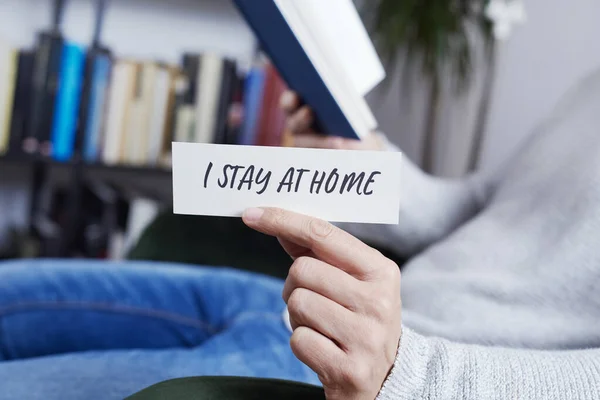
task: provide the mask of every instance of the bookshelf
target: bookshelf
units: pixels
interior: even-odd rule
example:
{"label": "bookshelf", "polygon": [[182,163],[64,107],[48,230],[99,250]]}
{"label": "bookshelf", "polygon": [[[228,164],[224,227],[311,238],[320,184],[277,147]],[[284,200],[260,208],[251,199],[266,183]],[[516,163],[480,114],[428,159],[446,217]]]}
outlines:
{"label": "bookshelf", "polygon": [[170,177],[172,172],[170,168],[166,167],[154,166],[115,165],[110,165],[99,163],[90,163],[71,161],[62,162],[40,157],[25,155],[8,155],[4,156],[0,156],[0,165],[5,164],[14,164],[33,167],[37,164],[41,165],[47,168],[72,168],[76,167],[88,171],[111,171],[117,173],[125,173],[148,174],[160,176]]}
{"label": "bookshelf", "polygon": [[[65,178],[65,214],[61,218],[63,234],[52,256],[69,257],[79,234],[78,223],[83,217],[87,207],[83,194],[91,180],[103,183],[121,181],[151,197],[166,199],[171,189],[171,168],[162,158],[172,141],[192,141],[228,144],[280,145],[282,141],[283,119],[276,106],[278,94],[285,88],[276,71],[262,57],[258,57],[248,29],[229,3],[218,0],[176,0],[181,8],[173,8],[158,0],[89,0],[75,1],[49,0],[32,2],[12,0],[22,17],[38,6],[52,15],[51,28],[29,27],[35,33],[33,43],[18,42],[11,50],[12,57],[19,57],[21,52],[27,50],[31,61],[41,46],[54,46],[61,40],[64,45],[75,37],[83,50],[83,59],[78,60],[81,76],[79,98],[71,102],[80,108],[71,114],[68,156],[57,156],[54,152],[63,148],[64,141],[55,142],[55,131],[42,133],[33,150],[28,149],[23,138],[13,140],[14,126],[10,125],[10,140],[2,146],[2,115],[0,115],[0,155],[0,178],[2,184],[2,172],[16,167],[32,172],[26,184],[29,192],[28,231],[33,235],[36,231],[36,217],[40,212],[44,191],[54,172],[59,171]],[[99,143],[106,138],[110,106],[111,86],[121,87],[112,80],[120,62],[134,63],[135,75],[127,84],[136,85],[136,110],[143,101],[138,98],[145,75],[157,76],[156,69],[169,74],[176,70],[178,75],[170,80],[168,104],[173,113],[171,124],[160,122],[161,129],[153,129],[153,124],[143,123],[153,117],[155,110],[132,111],[131,99],[124,103],[129,115],[138,111],[140,115],[134,123],[124,117],[118,123],[125,141],[131,136],[144,137],[159,133],[161,159],[131,155],[131,149],[139,148],[139,142],[129,142],[128,149],[117,151],[123,158],[107,160],[103,157],[108,151],[100,145],[92,158],[85,156],[85,142],[90,129],[86,127],[91,118],[90,105],[94,100],[93,85],[86,82],[96,78],[90,69],[91,61],[101,56],[111,60],[110,75],[104,78],[107,91]],[[176,32],[173,47],[159,56],[152,52],[154,44],[166,45],[151,26],[157,23],[165,23],[168,12],[181,20],[186,37]],[[189,88],[204,87],[214,80],[214,65],[223,65],[223,72],[227,68],[231,82],[225,84],[225,78],[220,78],[220,85],[213,90],[218,96],[211,100],[201,99],[203,92],[191,94]],[[255,114],[255,126],[249,127],[242,121],[231,124],[229,116],[233,109],[248,109],[250,105]],[[197,42],[194,17],[206,25],[205,30],[217,32],[224,45],[215,44],[214,38],[203,36],[196,47],[190,46]],[[183,132],[193,132],[187,140],[177,137],[177,111],[188,106],[189,117]],[[217,15],[216,22],[205,16],[185,12],[186,7],[195,7],[204,2]],[[196,128],[199,115],[204,119],[214,113],[214,122],[206,125],[200,134]],[[143,28],[151,34],[139,40],[127,36],[129,31]],[[187,89],[183,92],[175,91],[179,86],[174,80],[184,74]],[[20,100],[22,104],[30,104],[36,93],[30,89]],[[226,34],[223,25],[224,18],[232,18],[236,26]],[[14,64],[15,87],[18,87],[20,58]],[[91,42],[82,30],[96,24]],[[213,111],[200,110],[198,104],[213,103]],[[202,73],[204,67],[213,62],[213,75]],[[50,154],[44,153],[43,141],[51,143]],[[60,66],[54,66],[55,77],[63,73]],[[45,122],[37,122],[38,127],[51,125],[47,116]],[[22,119],[30,123],[31,113],[23,113]],[[59,103],[60,86],[53,95]],[[0,8],[12,12],[8,5],[2,4]],[[26,136],[32,133],[23,128],[21,134]],[[40,20],[40,11],[35,10],[36,19]],[[4,61],[0,45],[0,64]],[[56,103],[46,109],[57,110]],[[109,28],[102,34],[103,23]],[[15,88],[14,101],[18,98]]]}

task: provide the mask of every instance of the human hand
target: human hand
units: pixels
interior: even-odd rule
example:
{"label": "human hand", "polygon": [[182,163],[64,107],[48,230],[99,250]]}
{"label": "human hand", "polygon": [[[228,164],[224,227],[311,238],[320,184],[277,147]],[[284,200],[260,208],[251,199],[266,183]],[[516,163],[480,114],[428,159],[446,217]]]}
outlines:
{"label": "human hand", "polygon": [[372,400],[376,398],[393,367],[401,334],[400,272],[397,265],[377,251],[340,229],[324,221],[279,209],[267,208],[246,210],[243,217],[245,224],[262,233],[276,237],[294,261],[284,286],[283,297],[287,304],[293,331],[291,347],[295,355],[319,376],[329,400]]}
{"label": "human hand", "polygon": [[281,96],[281,107],[287,115],[287,129],[292,133],[295,147],[310,148],[336,149],[357,150],[366,150],[377,151],[384,150],[384,145],[381,139],[375,132],[360,140],[356,140],[333,136],[328,136],[312,131],[311,127],[313,123],[313,115],[311,109],[307,106],[299,107],[299,99],[295,92],[288,91]]}

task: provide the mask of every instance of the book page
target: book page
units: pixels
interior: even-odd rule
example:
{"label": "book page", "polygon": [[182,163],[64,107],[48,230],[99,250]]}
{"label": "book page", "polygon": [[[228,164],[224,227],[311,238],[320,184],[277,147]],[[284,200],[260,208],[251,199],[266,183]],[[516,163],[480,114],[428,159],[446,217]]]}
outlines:
{"label": "book page", "polygon": [[329,56],[331,52],[330,42],[319,40],[317,32],[311,29],[305,18],[303,18],[300,10],[304,4],[291,0],[274,0],[283,16],[302,46],[304,50],[353,127],[358,136],[362,138],[377,127],[377,122],[363,96],[357,92],[345,66]]}
{"label": "book page", "polygon": [[331,53],[327,55],[335,60],[346,69],[356,91],[364,96],[376,87],[385,77],[385,70],[356,8],[351,0],[303,0],[300,2],[296,2],[298,11],[303,19],[304,23],[312,30],[317,39],[327,45]]}

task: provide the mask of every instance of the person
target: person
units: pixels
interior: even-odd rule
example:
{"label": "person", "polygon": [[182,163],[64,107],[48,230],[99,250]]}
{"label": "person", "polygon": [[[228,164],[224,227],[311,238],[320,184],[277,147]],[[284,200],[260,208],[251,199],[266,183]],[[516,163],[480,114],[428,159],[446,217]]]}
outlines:
{"label": "person", "polygon": [[[596,239],[600,229],[600,70],[580,84],[503,167],[454,180],[431,177],[406,160],[404,165],[400,223],[395,226],[333,224],[284,210],[265,208],[247,210],[242,220],[254,230],[276,237],[294,261],[285,283],[239,272],[155,265],[151,267],[120,265],[113,268],[73,261],[27,263],[0,267],[0,360],[0,378],[4,384],[0,396],[7,398],[78,398],[119,396],[171,377],[210,374],[274,377],[321,384],[328,399],[537,399],[600,399],[600,253]],[[361,142],[327,137],[311,131],[311,110],[300,106],[293,92],[282,99],[297,146],[345,149],[395,150],[383,134],[374,133]],[[385,244],[410,258],[402,269],[365,243]]]}

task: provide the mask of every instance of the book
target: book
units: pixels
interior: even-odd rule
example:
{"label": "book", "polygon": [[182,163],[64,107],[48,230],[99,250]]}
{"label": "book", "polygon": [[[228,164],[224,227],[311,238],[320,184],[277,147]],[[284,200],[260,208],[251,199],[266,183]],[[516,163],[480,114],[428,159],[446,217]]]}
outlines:
{"label": "book", "polygon": [[124,132],[125,146],[125,163],[135,165],[143,165],[147,163],[148,150],[149,144],[151,116],[155,94],[155,86],[159,68],[158,64],[153,62],[144,62],[140,66],[136,82],[135,96],[129,105],[128,119],[126,123],[126,131]]}
{"label": "book", "polygon": [[37,35],[37,41],[34,59],[33,83],[29,109],[30,115],[27,132],[23,141],[23,150],[29,154],[39,153],[44,156],[49,156],[52,152],[50,140],[54,114],[56,97],[58,91],[62,54],[65,42],[61,30],[61,24],[66,0],[54,0],[52,26],[50,30],[41,32]]}
{"label": "book", "polygon": [[124,142],[123,137],[126,131],[125,126],[127,119],[128,106],[135,96],[136,79],[138,72],[138,65],[134,62],[123,60],[118,60],[115,65],[111,76],[105,128],[102,143],[102,159],[105,164],[112,165],[122,162],[124,151]]}
{"label": "book", "polygon": [[0,155],[8,152],[10,140],[11,117],[12,113],[15,94],[15,87],[18,64],[18,50],[7,44],[0,43]]}
{"label": "book", "polygon": [[202,54],[197,84],[197,93],[195,131],[195,135],[194,142],[201,143],[210,143],[214,141],[215,133],[217,126],[217,117],[220,100],[224,68],[224,59],[220,55],[211,53]]}
{"label": "book", "polygon": [[154,81],[154,86],[153,90],[154,94],[150,112],[149,131],[148,143],[146,151],[145,163],[151,165],[157,165],[160,159],[160,155],[163,148],[164,136],[166,133],[166,129],[168,114],[168,109],[170,98],[171,81],[172,77],[170,69],[166,66],[160,66]]}
{"label": "book", "polygon": [[83,109],[87,104],[87,112],[81,116],[83,122],[81,134],[83,135],[83,157],[86,162],[92,163],[97,162],[100,156],[101,136],[104,127],[108,90],[112,61],[109,55],[101,52],[92,54],[88,58],[87,62],[91,67],[91,71],[87,73],[91,75],[90,81],[85,86],[89,85],[88,99],[80,105]]}
{"label": "book", "polygon": [[311,107],[315,115],[315,129],[326,134],[356,139],[362,138],[377,128],[377,122],[365,99],[366,95],[385,78],[385,71],[352,0],[259,0],[234,0],[235,4],[256,35],[263,51],[267,54],[289,87],[299,94],[302,101]]}
{"label": "book", "polygon": [[200,67],[200,55],[187,53],[183,55],[181,65],[181,71],[176,78],[175,87],[176,94],[174,115],[172,131],[173,140],[179,142],[193,142],[195,137],[195,120],[198,84],[198,75]]}
{"label": "book", "polygon": [[216,123],[213,142],[217,144],[230,144],[228,141],[228,117],[230,109],[234,99],[236,87],[237,73],[237,67],[234,61],[228,59],[224,61],[221,86],[220,91],[218,110],[216,118]]}
{"label": "book", "polygon": [[29,111],[30,101],[29,101],[32,89],[32,78],[34,62],[34,52],[30,50],[23,50],[19,51],[18,70],[15,85],[15,93],[11,115],[10,137],[8,153],[19,154],[22,150],[22,143],[26,133],[30,115]]}
{"label": "book", "polygon": [[83,71],[85,59],[85,52],[82,47],[74,43],[65,43],[62,53],[62,58],[59,76],[59,82],[53,116],[53,121],[51,135],[51,155],[53,159],[63,162],[71,160],[74,152],[77,125],[78,119],[81,89],[83,78]]}
{"label": "book", "polygon": [[[29,154],[34,154],[39,152],[42,139],[49,137],[50,131],[52,124],[52,116],[54,108],[54,103],[58,81],[61,54],[63,46],[63,39],[59,34],[53,33],[39,33],[34,54],[34,64],[32,78],[32,89],[30,97],[29,114],[29,121],[26,132],[23,139],[23,151]],[[48,155],[49,149],[44,152]]]}
{"label": "book", "polygon": [[195,127],[196,111],[193,105],[185,105],[180,106],[176,114],[175,131],[174,135],[175,141],[180,142],[193,142],[195,134]]}
{"label": "book", "polygon": [[244,78],[243,74],[238,74],[234,77],[233,88],[233,95],[231,103],[229,106],[227,115],[226,138],[225,144],[240,144],[241,131],[244,121],[244,104],[245,92]]}
{"label": "book", "polygon": [[104,128],[107,100],[107,96],[113,60],[109,49],[101,44],[101,37],[106,8],[106,0],[96,0],[94,13],[95,21],[92,41],[86,56],[83,88],[82,89],[78,131],[76,140],[75,151],[78,156],[82,156],[85,161],[91,163],[97,162],[100,156],[101,138]]}
{"label": "book", "polygon": [[280,99],[286,89],[286,86],[275,67],[270,63],[265,64],[265,85],[262,103],[258,135],[255,143],[260,146],[280,146],[282,142],[282,136],[285,125],[285,114],[280,107]]}
{"label": "book", "polygon": [[273,97],[275,100],[271,106],[273,110],[271,117],[270,129],[265,136],[262,144],[266,146],[283,146],[286,128],[287,117],[285,112],[280,108],[280,100],[282,96],[288,89],[287,85],[278,72],[279,71],[274,70],[274,75],[273,79],[275,80],[274,90],[275,94]]}
{"label": "book", "polygon": [[177,66],[172,66],[168,69],[170,74],[168,93],[168,97],[166,114],[163,137],[156,165],[162,168],[170,168],[172,165],[172,143],[174,140],[175,131],[174,131],[176,116],[176,109],[177,99],[179,95],[179,79],[181,76],[181,71]]}
{"label": "book", "polygon": [[239,144],[244,145],[255,145],[259,127],[259,120],[262,109],[262,101],[264,93],[265,71],[262,65],[255,65],[249,72],[245,82],[244,97],[244,120],[239,139]]}

